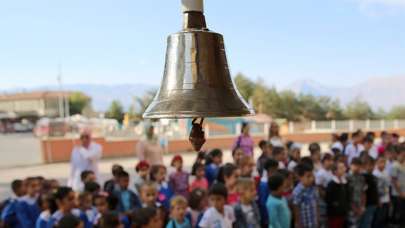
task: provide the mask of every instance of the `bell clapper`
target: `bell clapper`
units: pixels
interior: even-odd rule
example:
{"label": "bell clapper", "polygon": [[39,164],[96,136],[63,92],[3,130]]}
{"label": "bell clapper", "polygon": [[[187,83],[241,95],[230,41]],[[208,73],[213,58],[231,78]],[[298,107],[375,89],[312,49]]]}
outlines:
{"label": "bell clapper", "polygon": [[192,128],[190,133],[189,140],[193,147],[196,152],[199,152],[201,149],[204,143],[206,142],[205,135],[203,128],[203,124],[204,118],[201,118],[201,121],[198,123],[196,122],[198,118],[194,118],[192,122]]}

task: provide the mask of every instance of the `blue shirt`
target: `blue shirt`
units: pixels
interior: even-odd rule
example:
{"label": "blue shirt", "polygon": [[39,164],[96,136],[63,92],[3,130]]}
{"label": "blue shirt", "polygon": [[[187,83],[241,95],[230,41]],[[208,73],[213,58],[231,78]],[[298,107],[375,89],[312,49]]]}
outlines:
{"label": "blue shirt", "polygon": [[318,227],[318,205],[319,195],[317,190],[315,186],[308,187],[304,187],[300,182],[294,189],[293,194],[293,204],[299,208],[300,218],[300,223],[305,227]]}
{"label": "blue shirt", "polygon": [[131,201],[130,199],[131,195],[130,197],[130,192],[126,190],[127,191],[121,191],[121,200],[122,206],[124,211],[129,211],[131,208],[131,204],[130,206]]}
{"label": "blue shirt", "polygon": [[218,169],[219,169],[217,165],[213,163],[206,165],[205,170],[205,175],[207,180],[210,186],[213,182],[214,182],[217,177]]}
{"label": "blue shirt", "polygon": [[186,218],[185,217],[183,223],[178,223],[175,219],[171,219],[166,226],[166,228],[190,228],[192,227],[190,221]]}
{"label": "blue shirt", "polygon": [[259,208],[262,221],[261,223],[264,225],[267,225],[268,223],[268,215],[266,207],[266,202],[268,197],[270,193],[268,186],[268,184],[267,177],[262,177],[259,184],[258,189],[258,206]]}
{"label": "blue shirt", "polygon": [[38,199],[34,198],[30,198],[29,196],[24,196],[19,200],[17,201],[16,208],[16,212],[17,218],[21,227],[26,228],[30,228],[35,227],[35,224],[41,212],[39,207],[36,201]]}
{"label": "blue shirt", "polygon": [[267,200],[266,205],[266,206],[268,213],[269,223],[269,227],[274,228],[290,228],[291,219],[291,215],[290,210],[288,206],[287,200],[284,197],[280,198],[275,197],[271,195],[270,194]]}

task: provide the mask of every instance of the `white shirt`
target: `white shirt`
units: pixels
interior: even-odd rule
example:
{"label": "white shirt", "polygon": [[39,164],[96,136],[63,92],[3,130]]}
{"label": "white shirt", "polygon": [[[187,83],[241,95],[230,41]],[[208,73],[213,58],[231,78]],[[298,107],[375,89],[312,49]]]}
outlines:
{"label": "white shirt", "polygon": [[331,149],[337,149],[342,152],[343,152],[344,146],[343,148],[343,144],[339,141],[336,142],[331,145]]}
{"label": "white shirt", "polygon": [[82,146],[77,146],[73,149],[71,157],[71,172],[70,177],[68,181],[68,186],[72,187],[74,191],[79,191],[83,189],[83,184],[80,176],[82,172],[86,170],[90,170],[94,172],[98,180],[99,179],[98,162],[102,155],[102,148],[98,143],[91,142],[87,149]]}
{"label": "white shirt", "polygon": [[278,163],[278,169],[285,169],[286,168],[284,162],[280,161]]}
{"label": "white shirt", "polygon": [[380,171],[379,169],[375,169],[372,174],[378,178],[378,189],[380,201],[382,203],[388,203],[390,200],[389,189],[391,181],[390,177],[387,171],[386,170]]}
{"label": "white shirt", "polygon": [[377,159],[378,155],[378,149],[376,145],[373,145],[370,149],[368,153],[372,158]]}
{"label": "white shirt", "polygon": [[328,170],[327,170],[322,167],[317,171],[315,175],[315,179],[316,185],[321,186],[325,188],[327,187],[328,183],[332,180],[334,175],[333,175],[332,171]]}
{"label": "white shirt", "polygon": [[294,169],[298,164],[296,161],[292,160],[288,163],[288,170],[290,171],[294,171]]}
{"label": "white shirt", "polygon": [[232,228],[232,225],[235,220],[234,211],[232,207],[226,205],[225,207],[224,205],[224,215],[223,215],[216,210],[215,207],[210,207],[204,214],[199,224],[200,227],[207,228]]}
{"label": "white shirt", "polygon": [[352,159],[360,156],[361,152],[364,151],[364,146],[362,144],[358,144],[356,147],[353,143],[351,143],[346,147],[345,151],[345,155],[348,156],[348,161],[350,165],[352,160]]}

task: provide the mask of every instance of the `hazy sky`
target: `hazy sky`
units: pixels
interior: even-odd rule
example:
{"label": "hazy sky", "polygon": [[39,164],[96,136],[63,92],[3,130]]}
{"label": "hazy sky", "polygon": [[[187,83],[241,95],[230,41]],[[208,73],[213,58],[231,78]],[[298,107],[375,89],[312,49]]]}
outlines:
{"label": "hazy sky", "polygon": [[[311,79],[327,85],[347,86],[375,76],[386,76],[405,75],[405,0],[231,0],[205,0],[205,13],[209,28],[224,35],[228,58],[232,74],[242,72],[254,79],[261,76],[268,84],[285,85],[300,79]],[[162,76],[167,35],[179,31],[181,26],[180,0],[0,0],[0,89],[15,87],[30,87],[56,83],[58,64],[62,64],[63,72],[64,83],[100,83],[104,84],[135,83],[159,84]]]}

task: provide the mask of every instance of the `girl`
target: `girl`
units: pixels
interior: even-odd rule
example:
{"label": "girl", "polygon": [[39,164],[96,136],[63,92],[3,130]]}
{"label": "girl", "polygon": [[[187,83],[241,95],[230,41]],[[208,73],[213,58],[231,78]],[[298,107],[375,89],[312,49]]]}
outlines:
{"label": "girl", "polygon": [[191,176],[192,175],[196,176],[196,170],[197,166],[202,165],[204,166],[205,164],[206,155],[205,151],[201,151],[199,152],[198,152],[196,160],[193,165],[192,168]]}
{"label": "girl", "polygon": [[287,167],[289,171],[294,171],[295,166],[300,162],[301,152],[301,145],[300,145],[297,143],[292,143],[290,147],[289,160],[288,165]]}
{"label": "girl", "polygon": [[243,122],[242,124],[241,131],[241,135],[236,139],[234,144],[232,150],[234,150],[237,148],[241,148],[245,155],[253,156],[254,142],[251,136],[250,135],[250,126],[247,122]]}
{"label": "girl", "polygon": [[173,195],[173,192],[166,181],[166,167],[162,165],[153,165],[151,168],[150,176],[150,180],[156,183],[157,184],[158,196],[158,202],[162,204],[167,211],[170,207],[170,199]]}
{"label": "girl", "polygon": [[234,162],[235,165],[239,166],[239,164],[241,160],[244,155],[244,152],[242,148],[240,147],[236,147],[236,148],[232,150],[232,155]]}
{"label": "girl", "polygon": [[152,207],[147,207],[136,210],[133,214],[133,219],[132,217],[133,225],[134,227],[141,228],[153,228],[162,227],[163,223],[156,209]]}
{"label": "girl", "polygon": [[38,205],[41,209],[42,211],[37,220],[36,223],[35,227],[38,228],[47,228],[48,223],[52,214],[57,210],[57,206],[54,199],[52,194],[48,193],[49,194],[44,194],[39,197],[38,201]]}
{"label": "girl", "polygon": [[253,173],[255,166],[255,164],[252,156],[244,155],[241,160],[239,164],[240,172],[241,170],[241,175],[242,177],[246,177],[250,178],[253,177]]}
{"label": "girl", "polygon": [[235,204],[237,203],[239,199],[239,195],[236,188],[236,183],[239,175],[238,174],[238,169],[235,165],[231,163],[228,163],[221,167],[218,174],[217,180],[219,183],[223,183],[227,189],[227,204]]}
{"label": "girl", "polygon": [[208,200],[207,191],[204,190],[199,188],[195,188],[190,194],[189,199],[189,207],[188,211],[192,227],[197,227],[197,225],[201,219],[203,214],[206,209],[208,205]]}
{"label": "girl", "polygon": [[180,196],[175,196],[171,201],[171,218],[169,222],[166,227],[167,228],[174,228],[178,227],[185,228],[191,228],[191,224],[188,218],[186,217],[187,201],[185,197],[178,195]]}
{"label": "girl", "polygon": [[202,188],[200,189],[208,190],[208,182],[206,178],[205,177],[205,166],[202,164],[198,164],[200,165],[196,166],[196,176],[195,180],[191,183],[190,187],[190,191],[192,191],[197,188]]}
{"label": "girl", "polygon": [[183,160],[181,156],[177,155],[173,157],[172,162],[172,166],[176,168],[175,172],[170,175],[169,180],[169,185],[176,195],[181,195],[187,198],[188,197],[189,183],[189,173],[183,171]]}
{"label": "girl", "polygon": [[218,173],[219,167],[222,163],[222,158],[223,154],[221,150],[219,149],[213,149],[209,154],[207,157],[205,165],[205,174],[208,181],[209,185],[211,185],[217,177]]}

